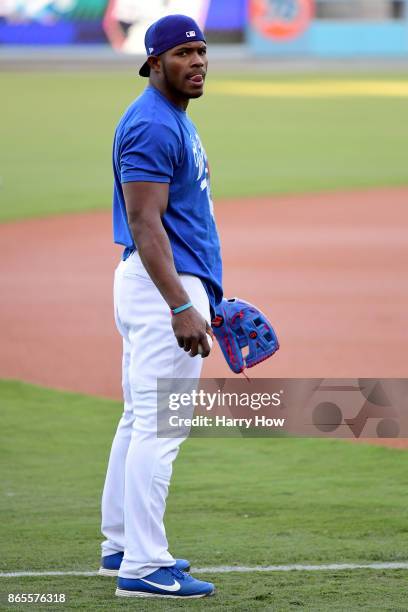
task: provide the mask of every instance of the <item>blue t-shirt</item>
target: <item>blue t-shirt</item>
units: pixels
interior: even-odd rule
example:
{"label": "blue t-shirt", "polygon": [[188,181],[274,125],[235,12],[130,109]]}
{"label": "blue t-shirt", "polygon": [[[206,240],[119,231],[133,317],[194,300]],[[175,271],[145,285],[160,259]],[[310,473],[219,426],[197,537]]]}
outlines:
{"label": "blue t-shirt", "polygon": [[222,300],[222,266],[219,239],[213,214],[213,207],[211,198],[209,168],[206,154],[194,125],[185,112],[174,105],[152,86],[148,86],[141,96],[132,103],[121,119],[116,130],[113,151],[114,186],[113,211],[114,242],[126,246],[125,252],[136,249],[129,227],[122,187],[122,183],[137,181],[169,183],[169,196],[168,205],[162,221],[170,241],[177,272],[195,275],[201,279],[206,289],[212,309]]}

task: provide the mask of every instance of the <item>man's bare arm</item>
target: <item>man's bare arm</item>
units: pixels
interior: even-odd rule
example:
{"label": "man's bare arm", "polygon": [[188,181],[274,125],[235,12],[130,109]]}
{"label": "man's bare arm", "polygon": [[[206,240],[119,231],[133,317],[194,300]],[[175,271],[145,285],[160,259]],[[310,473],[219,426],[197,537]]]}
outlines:
{"label": "man's bare arm", "polygon": [[[167,209],[169,184],[165,183],[139,182],[123,183],[123,189],[125,200],[129,226],[143,264],[155,284],[170,308],[175,308],[187,303],[190,299],[183,286],[175,268],[171,246],[161,218]],[[195,308],[190,308],[172,318],[173,329],[180,347],[187,351],[193,356],[198,355],[198,343],[204,348],[202,356],[207,356],[210,351],[206,332],[212,335],[212,330],[206,321]]]}

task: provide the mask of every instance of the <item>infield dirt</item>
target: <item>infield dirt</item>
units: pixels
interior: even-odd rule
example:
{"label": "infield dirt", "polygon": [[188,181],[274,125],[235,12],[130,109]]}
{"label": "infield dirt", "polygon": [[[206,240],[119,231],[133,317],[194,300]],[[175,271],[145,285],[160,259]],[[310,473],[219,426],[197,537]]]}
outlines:
{"label": "infield dirt", "polygon": [[[273,358],[247,372],[252,377],[407,377],[408,329],[408,243],[406,237],[408,188],[395,188],[361,191],[223,201],[217,205],[216,213],[222,241],[225,275],[225,292],[228,297],[236,295],[255,303],[269,316],[278,333],[281,349]],[[120,339],[115,329],[112,314],[112,275],[122,249],[112,244],[110,212],[95,212],[0,224],[2,292],[0,326],[2,349],[0,356],[0,377],[16,378],[48,386],[116,398],[120,398]],[[203,376],[223,377],[230,373],[217,346],[204,366]]]}

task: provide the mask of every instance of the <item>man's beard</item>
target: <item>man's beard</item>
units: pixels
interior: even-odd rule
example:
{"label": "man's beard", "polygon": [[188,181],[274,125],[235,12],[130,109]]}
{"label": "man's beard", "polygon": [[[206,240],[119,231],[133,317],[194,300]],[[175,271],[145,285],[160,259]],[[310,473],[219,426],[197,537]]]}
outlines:
{"label": "man's beard", "polygon": [[201,97],[203,94],[203,89],[199,92],[194,93],[179,89],[177,86],[173,84],[172,80],[169,78],[167,69],[165,64],[163,62],[162,66],[166,84],[167,88],[178,97],[182,97],[188,99],[195,99]]}

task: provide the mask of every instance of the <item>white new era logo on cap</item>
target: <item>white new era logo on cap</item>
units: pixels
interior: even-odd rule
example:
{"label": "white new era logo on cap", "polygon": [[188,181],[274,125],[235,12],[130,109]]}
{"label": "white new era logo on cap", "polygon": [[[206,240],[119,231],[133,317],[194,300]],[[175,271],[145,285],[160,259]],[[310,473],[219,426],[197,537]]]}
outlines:
{"label": "white new era logo on cap", "polygon": [[194,37],[196,36],[196,32],[194,31],[188,31],[187,30],[186,35],[189,38]]}
{"label": "white new era logo on cap", "polygon": [[149,53],[153,53],[154,49],[153,47],[149,47]]}

